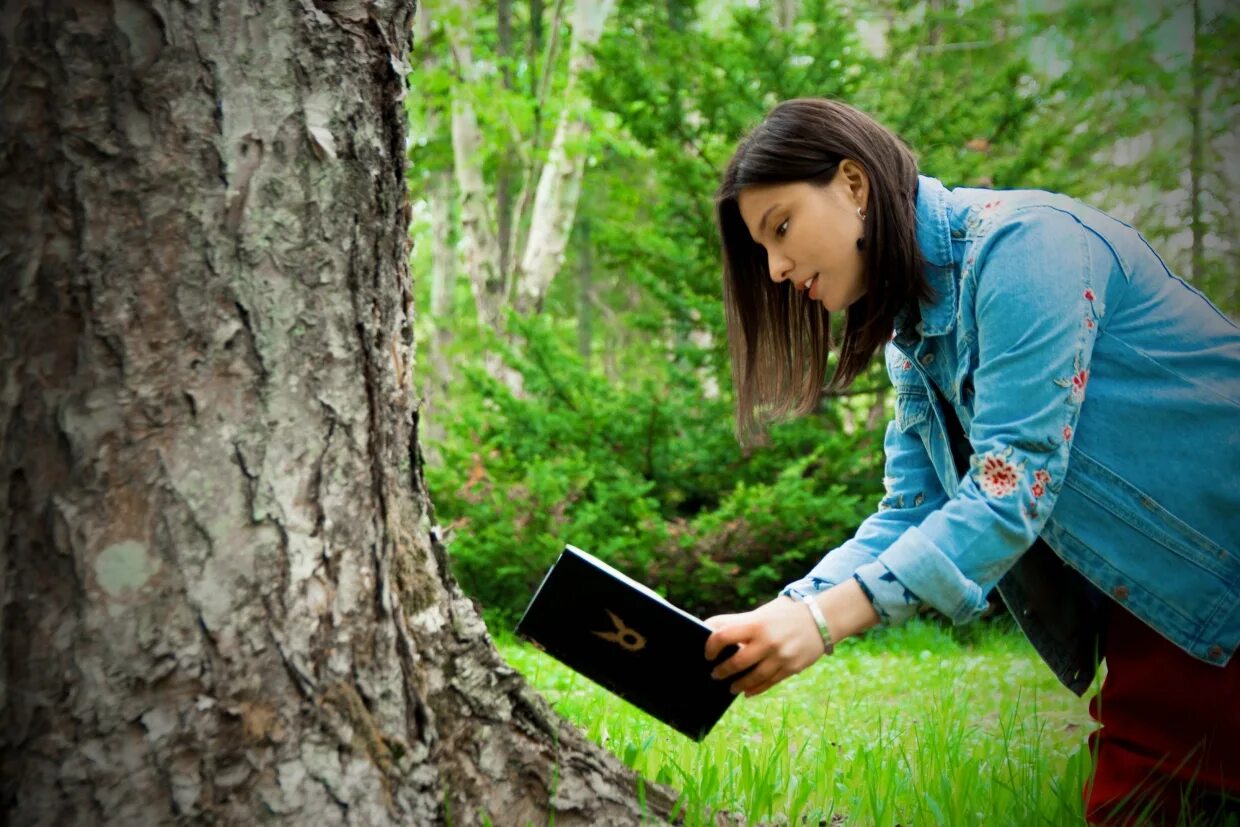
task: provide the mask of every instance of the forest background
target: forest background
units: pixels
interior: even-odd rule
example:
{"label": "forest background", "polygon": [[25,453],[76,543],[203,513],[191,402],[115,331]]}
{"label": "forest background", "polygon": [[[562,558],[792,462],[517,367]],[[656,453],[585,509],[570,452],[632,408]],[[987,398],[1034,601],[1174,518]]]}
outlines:
{"label": "forest background", "polygon": [[413,68],[420,94],[407,96],[418,355],[429,488],[456,577],[481,604],[491,629],[510,629],[565,541],[587,548],[701,617],[762,603],[850,535],[882,496],[882,435],[892,404],[879,362],[846,393],[827,396],[813,415],[773,427],[767,445],[742,453],[734,435],[713,195],[735,142],[779,100],[803,96],[831,97],[859,106],[893,129],[916,151],[922,171],[952,186],[1049,189],[1080,198],[1137,226],[1180,275],[1234,318],[1240,315],[1240,206],[1237,137],[1240,13],[1220,0],[1119,3],[1112,0],[909,2],[606,0],[430,0],[419,7]]}

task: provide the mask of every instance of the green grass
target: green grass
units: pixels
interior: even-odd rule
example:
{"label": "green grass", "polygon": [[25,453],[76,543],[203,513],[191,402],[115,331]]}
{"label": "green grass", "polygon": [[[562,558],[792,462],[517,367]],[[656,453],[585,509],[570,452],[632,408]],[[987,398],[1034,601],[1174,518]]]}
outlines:
{"label": "green grass", "polygon": [[520,640],[504,635],[497,642],[503,655],[567,718],[639,773],[683,791],[685,825],[714,824],[713,812],[723,810],[742,815],[748,824],[973,825],[1058,825],[1082,823],[1081,792],[1091,765],[1085,738],[1092,727],[1085,700],[1062,688],[1022,637],[1008,628],[977,625],[963,635],[916,619],[900,628],[878,631],[859,641],[846,641],[832,656],[756,698],[739,697],[703,743],[694,743]]}

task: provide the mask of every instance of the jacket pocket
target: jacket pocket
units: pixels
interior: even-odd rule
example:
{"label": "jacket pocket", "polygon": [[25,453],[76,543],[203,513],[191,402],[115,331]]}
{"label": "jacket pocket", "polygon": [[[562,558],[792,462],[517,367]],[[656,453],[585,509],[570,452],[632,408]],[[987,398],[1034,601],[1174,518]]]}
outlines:
{"label": "jacket pocket", "polygon": [[926,422],[929,416],[929,400],[927,394],[914,392],[901,392],[897,395],[895,407],[895,418],[896,424],[900,431],[906,433],[912,430],[919,430],[919,426]]}

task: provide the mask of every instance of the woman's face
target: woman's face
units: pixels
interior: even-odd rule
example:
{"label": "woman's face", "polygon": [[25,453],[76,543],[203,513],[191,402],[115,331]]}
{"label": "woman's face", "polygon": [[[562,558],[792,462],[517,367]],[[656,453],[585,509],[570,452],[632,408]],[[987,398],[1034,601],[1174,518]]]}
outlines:
{"label": "woman's face", "polygon": [[866,210],[868,183],[862,167],[850,160],[844,160],[830,185],[822,186],[801,182],[751,186],[741,190],[737,199],[740,213],[754,241],[766,250],[770,277],[776,283],[788,280],[811,300],[820,301],[829,312],[840,312],[865,294],[864,261],[856,241],[864,235],[864,225],[857,209]]}

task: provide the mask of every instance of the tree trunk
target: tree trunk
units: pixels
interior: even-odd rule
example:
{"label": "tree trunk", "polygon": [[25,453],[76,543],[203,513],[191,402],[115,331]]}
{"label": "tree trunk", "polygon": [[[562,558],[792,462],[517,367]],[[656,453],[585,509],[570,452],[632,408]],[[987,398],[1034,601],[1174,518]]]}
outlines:
{"label": "tree trunk", "polygon": [[[502,153],[497,177],[496,192],[500,268],[506,283],[511,265],[511,250],[513,233],[513,202],[512,185],[514,177],[519,171],[518,156],[511,146]],[[512,55],[511,0],[497,0],[498,46],[497,52],[505,91],[513,90]]]}
{"label": "tree trunk", "polygon": [[[452,101],[451,128],[455,174],[460,195],[461,222],[464,239],[466,266],[480,324],[497,331],[503,330],[504,303],[507,291],[500,244],[490,210],[490,198],[483,174],[483,137],[472,102],[473,87],[480,74],[473,53],[473,21],[476,11],[473,0],[454,0],[450,19],[444,22],[457,68],[458,84]],[[497,366],[489,363],[493,375],[497,374]]]}
{"label": "tree trunk", "polygon": [[[16,824],[472,824],[488,818],[505,824],[637,824],[636,777],[560,718],[498,655],[477,613],[448,572],[423,485],[410,381],[413,358],[402,108],[413,5],[332,2],[8,4],[0,15],[2,299],[0,303],[0,724],[0,821]],[[647,784],[646,806],[666,815],[671,791]]]}
{"label": "tree trunk", "polygon": [[[430,309],[433,328],[428,344],[430,365],[421,416],[428,439],[438,442],[444,438],[446,431],[444,424],[444,404],[452,383],[452,368],[449,353],[453,340],[452,314],[457,264],[455,251],[451,244],[451,205],[452,191],[450,177],[446,171],[437,171],[431,175],[428,191],[432,224],[432,235]],[[440,461],[437,452],[428,449],[426,456],[433,466]]]}
{"label": "tree trunk", "polygon": [[799,0],[777,0],[774,11],[776,26],[783,31],[790,31],[795,23],[799,10],[800,3]]}
{"label": "tree trunk", "polygon": [[584,365],[589,368],[592,350],[592,325],[593,269],[592,242],[590,236],[590,224],[587,220],[580,228],[580,261],[578,269],[578,293],[576,327],[578,353]]}
{"label": "tree trunk", "polygon": [[549,286],[561,266],[573,223],[580,194],[585,158],[581,147],[589,131],[587,119],[588,100],[577,88],[580,77],[595,65],[591,49],[597,44],[615,0],[579,0],[573,12],[573,29],[566,93],[567,101],[559,119],[547,160],[540,173],[528,235],[517,274],[515,304],[517,311],[526,314],[538,311]]}
{"label": "tree trunk", "polygon": [[[434,466],[441,461],[435,444],[442,441],[446,431],[441,410],[452,380],[452,372],[448,352],[453,340],[452,310],[457,268],[457,255],[452,243],[453,216],[452,209],[453,190],[451,173],[444,168],[429,173],[424,196],[429,205],[432,237],[430,285],[430,315],[432,330],[429,340],[429,368],[419,417],[428,438],[425,453],[426,460]],[[430,20],[424,6],[419,8],[415,20],[415,41],[424,43],[431,38]],[[436,108],[427,113],[427,132],[432,135],[439,133],[444,112]],[[439,67],[439,55],[428,52],[422,63],[423,72],[434,73]]]}

